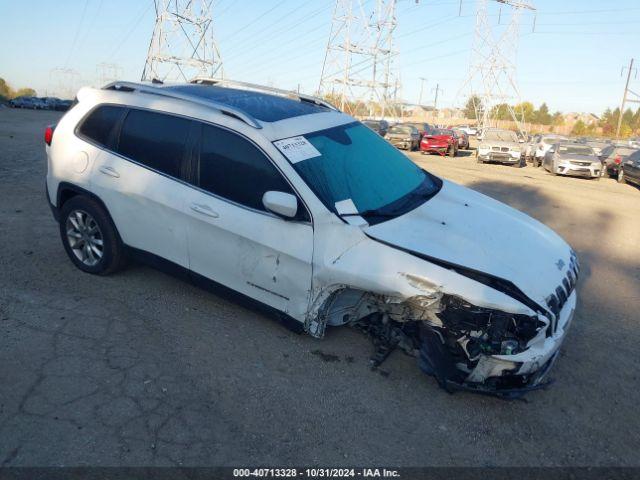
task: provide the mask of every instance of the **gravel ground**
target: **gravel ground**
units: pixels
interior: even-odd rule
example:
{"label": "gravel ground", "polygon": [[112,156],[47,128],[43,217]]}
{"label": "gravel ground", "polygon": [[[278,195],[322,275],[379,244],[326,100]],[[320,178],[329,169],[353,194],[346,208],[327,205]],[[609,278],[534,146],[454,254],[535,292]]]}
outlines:
{"label": "gravel ground", "polygon": [[377,372],[367,367],[372,348],[365,336],[348,329],[330,330],[323,341],[293,333],[259,313],[141,265],[105,279],[81,273],[67,259],[42,192],[46,165],[41,132],[59,113],[0,109],[0,466],[103,465],[355,465],[591,466],[640,465],[638,318],[640,286],[640,190],[608,179],[597,181],[555,177],[539,169],[477,164],[470,154],[453,159],[410,154],[411,158],[436,174],[478,190],[530,214],[558,231],[577,251],[583,266],[576,317],[552,376],[557,381],[549,390],[530,393],[524,401],[510,402],[463,393],[449,395],[419,371],[414,360],[396,351]]}

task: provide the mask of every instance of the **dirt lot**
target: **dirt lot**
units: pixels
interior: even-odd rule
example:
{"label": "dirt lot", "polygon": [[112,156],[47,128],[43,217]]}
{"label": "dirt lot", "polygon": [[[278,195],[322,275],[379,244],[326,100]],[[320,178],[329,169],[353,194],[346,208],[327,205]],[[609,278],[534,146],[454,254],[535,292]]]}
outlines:
{"label": "dirt lot", "polygon": [[558,231],[577,251],[583,266],[577,315],[552,376],[557,381],[549,390],[531,393],[524,401],[510,402],[462,393],[449,395],[418,370],[414,359],[395,352],[378,372],[368,368],[371,345],[365,337],[349,329],[331,330],[323,341],[292,333],[260,314],[141,265],[107,278],[90,276],[75,269],[65,255],[43,194],[45,166],[42,132],[59,114],[0,109],[0,465],[231,465],[238,464],[399,465],[639,465],[640,346],[640,190],[608,179],[597,181],[554,177],[539,169],[476,164],[473,157],[444,158],[411,154],[413,159],[436,174],[474,188],[530,214]]}

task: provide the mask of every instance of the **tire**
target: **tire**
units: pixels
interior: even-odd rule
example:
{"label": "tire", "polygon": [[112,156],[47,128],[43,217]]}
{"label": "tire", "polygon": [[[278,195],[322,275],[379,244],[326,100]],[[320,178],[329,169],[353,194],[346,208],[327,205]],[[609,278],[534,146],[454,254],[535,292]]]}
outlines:
{"label": "tire", "polygon": [[103,207],[96,201],[86,196],[80,195],[71,198],[61,207],[59,228],[61,239],[67,255],[78,269],[88,273],[100,275],[108,275],[117,271],[124,267],[127,262],[125,248],[111,219]]}
{"label": "tire", "polygon": [[457,150],[456,148],[452,146],[450,149],[449,154],[450,157],[453,158],[457,156]]}
{"label": "tire", "polygon": [[620,184],[625,184],[626,182],[626,180],[624,175],[624,171],[620,166],[618,169],[617,180],[617,182]]}

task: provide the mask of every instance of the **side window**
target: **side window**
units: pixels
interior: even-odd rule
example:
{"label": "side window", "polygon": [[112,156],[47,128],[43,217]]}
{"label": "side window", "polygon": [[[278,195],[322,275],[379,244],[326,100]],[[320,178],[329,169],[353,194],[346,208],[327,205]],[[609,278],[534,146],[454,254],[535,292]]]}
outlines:
{"label": "side window", "polygon": [[124,107],[113,106],[109,105],[105,105],[95,108],[84,120],[78,130],[79,134],[99,145],[107,147],[111,147],[113,143],[114,139],[115,128],[125,111]]}
{"label": "side window", "polygon": [[183,159],[191,123],[189,120],[161,113],[131,109],[125,118],[119,140],[118,152],[125,156],[150,168],[176,178],[180,178],[180,167]]}
{"label": "side window", "polygon": [[[268,191],[278,191],[294,194],[290,186],[270,161],[260,150],[247,140],[238,135],[218,127],[202,124],[202,131],[198,177],[199,187],[221,197],[258,210],[266,210],[262,203],[263,194]],[[300,211],[305,207],[300,206]]]}

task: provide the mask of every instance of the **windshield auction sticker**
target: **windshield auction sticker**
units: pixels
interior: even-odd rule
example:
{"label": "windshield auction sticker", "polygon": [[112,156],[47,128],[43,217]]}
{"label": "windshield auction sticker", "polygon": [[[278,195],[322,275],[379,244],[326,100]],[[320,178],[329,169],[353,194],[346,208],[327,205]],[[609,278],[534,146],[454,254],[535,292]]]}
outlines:
{"label": "windshield auction sticker", "polygon": [[273,142],[275,146],[279,149],[292,164],[322,155],[303,135],[289,138],[280,140]]}

